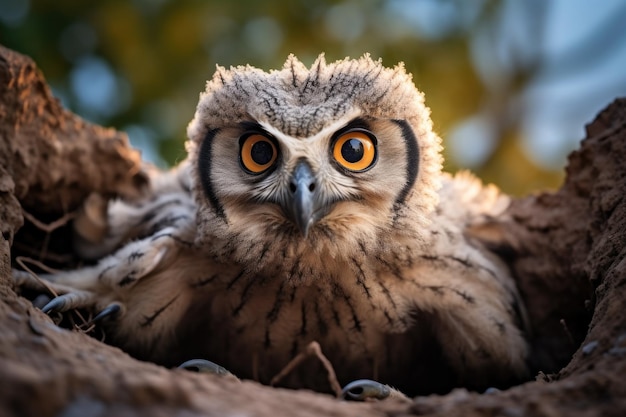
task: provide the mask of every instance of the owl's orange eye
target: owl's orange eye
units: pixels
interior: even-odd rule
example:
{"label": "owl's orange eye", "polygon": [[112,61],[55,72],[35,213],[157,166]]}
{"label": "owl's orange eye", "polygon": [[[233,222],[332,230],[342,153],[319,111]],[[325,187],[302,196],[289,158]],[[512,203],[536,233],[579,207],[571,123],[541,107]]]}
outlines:
{"label": "owl's orange eye", "polygon": [[336,161],[343,167],[351,171],[358,172],[364,171],[373,166],[376,160],[376,150],[375,139],[371,135],[359,130],[354,130],[341,134],[335,141],[333,145],[333,155]]}
{"label": "owl's orange eye", "polygon": [[244,169],[250,173],[255,174],[259,174],[270,168],[274,163],[276,161],[278,152],[275,144],[267,137],[260,134],[251,134],[251,135],[244,137],[241,145],[240,158],[241,163]]}

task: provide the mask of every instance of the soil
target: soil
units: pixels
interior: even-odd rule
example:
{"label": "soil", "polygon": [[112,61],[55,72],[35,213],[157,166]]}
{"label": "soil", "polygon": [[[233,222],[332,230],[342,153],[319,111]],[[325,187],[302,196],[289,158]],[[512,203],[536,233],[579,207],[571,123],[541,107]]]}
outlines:
{"label": "soil", "polygon": [[90,193],[129,198],[139,195],[146,182],[138,152],[131,149],[124,133],[90,124],[66,110],[52,96],[42,74],[30,59],[0,46],[0,286],[0,416],[193,416],[197,415],[314,416],[501,416],[626,416],[626,230],[626,98],[613,101],[587,128],[587,137],[569,158],[566,181],[557,192],[538,194],[515,200],[504,216],[494,219],[479,232],[510,262],[528,309],[532,328],[533,363],[536,380],[505,390],[481,394],[458,389],[445,396],[420,397],[408,402],[347,403],[322,394],[279,389],[207,375],[168,369],[133,359],[121,351],[81,332],[62,329],[11,287],[10,265],[25,256],[66,268],[76,262],[69,245],[71,216]]}

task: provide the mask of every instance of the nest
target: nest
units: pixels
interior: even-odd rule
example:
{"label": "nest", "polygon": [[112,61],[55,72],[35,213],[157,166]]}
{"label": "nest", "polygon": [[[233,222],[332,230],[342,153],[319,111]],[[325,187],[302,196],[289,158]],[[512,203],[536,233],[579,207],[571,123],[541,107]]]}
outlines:
{"label": "nest", "polygon": [[328,395],[271,388],[248,381],[241,382],[164,368],[137,360],[85,333],[92,331],[79,316],[66,325],[79,331],[63,330],[11,287],[11,261],[38,269],[40,261],[59,267],[75,266],[77,261],[71,253],[69,223],[75,211],[90,193],[131,198],[139,194],[146,180],[140,169],[140,157],[122,133],[92,125],[63,109],[50,93],[43,77],[30,59],[0,47],[0,210],[1,250],[0,283],[0,409],[11,415],[152,415],[237,415],[280,416],[305,415],[364,416],[399,415],[461,416],[528,415],[541,416],[626,415],[626,261],[626,99],[618,99],[607,107],[587,128],[587,137],[569,158],[566,181],[558,191],[516,199],[504,215],[487,228],[484,234],[495,233],[508,244],[501,253],[510,263],[528,308],[533,329],[531,339],[533,366],[537,372],[536,380],[506,390],[480,394],[458,389],[445,396],[419,397],[408,403],[388,401],[363,404],[340,402]]}

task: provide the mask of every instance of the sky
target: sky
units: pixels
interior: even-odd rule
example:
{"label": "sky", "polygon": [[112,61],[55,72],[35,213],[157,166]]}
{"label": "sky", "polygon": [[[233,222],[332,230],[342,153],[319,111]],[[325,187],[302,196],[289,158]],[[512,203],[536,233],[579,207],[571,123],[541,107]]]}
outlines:
{"label": "sky", "polygon": [[[493,33],[488,36],[478,33],[471,42],[474,65],[483,82],[496,96],[514,67],[536,65],[534,72],[523,90],[508,103],[505,115],[514,119],[519,118],[520,128],[523,133],[523,146],[534,162],[545,167],[562,166],[568,153],[578,147],[579,141],[585,137],[583,121],[591,122],[596,114],[616,98],[626,96],[626,2],[619,0],[606,0],[595,2],[580,0],[553,0],[545,3],[543,23],[536,22],[541,19],[533,13],[535,0],[525,2],[511,0],[505,2],[500,20]],[[449,138],[456,157],[468,166],[479,165],[495,140],[494,124],[490,119],[493,112],[478,113],[459,123]]]}

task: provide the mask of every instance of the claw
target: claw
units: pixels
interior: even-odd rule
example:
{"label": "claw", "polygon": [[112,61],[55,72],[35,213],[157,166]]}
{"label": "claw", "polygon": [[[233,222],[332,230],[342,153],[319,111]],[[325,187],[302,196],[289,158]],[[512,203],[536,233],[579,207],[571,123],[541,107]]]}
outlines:
{"label": "claw", "polygon": [[55,312],[64,312],[73,309],[82,308],[93,305],[95,302],[95,294],[87,291],[76,290],[76,291],[67,293],[56,297],[49,302],[41,309],[44,313]]}
{"label": "claw", "polygon": [[228,370],[210,361],[201,359],[190,359],[177,367],[181,369],[194,370],[201,373],[208,373],[220,375],[232,375]]}
{"label": "claw", "polygon": [[116,316],[121,310],[122,308],[120,304],[118,303],[111,303],[96,315],[91,321],[92,322],[96,322],[106,317],[112,316]]}
{"label": "claw", "polygon": [[381,400],[390,396],[392,389],[388,386],[375,381],[365,379],[357,380],[350,383],[345,386],[342,391],[342,398],[357,401],[365,401],[373,399]]}
{"label": "claw", "polygon": [[32,301],[33,305],[38,308],[41,309],[51,301],[51,297],[45,294],[40,294]]}
{"label": "claw", "polygon": [[497,388],[493,387],[488,387],[484,392],[484,394],[494,394],[499,392],[501,391]]}
{"label": "claw", "polygon": [[65,305],[66,307],[67,301],[63,296],[59,296],[54,298],[41,308],[41,311],[47,314],[47,313],[52,312],[62,312],[66,310]]}

